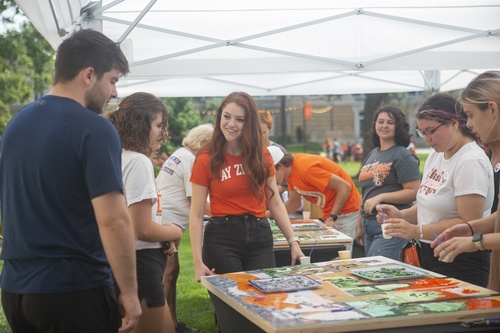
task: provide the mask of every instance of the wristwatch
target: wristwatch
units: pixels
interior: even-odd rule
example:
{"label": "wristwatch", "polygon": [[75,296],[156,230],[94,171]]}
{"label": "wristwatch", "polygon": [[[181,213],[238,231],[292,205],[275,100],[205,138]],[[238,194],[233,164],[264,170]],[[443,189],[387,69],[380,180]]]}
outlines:
{"label": "wristwatch", "polygon": [[482,251],[485,250],[485,249],[482,244],[482,233],[475,233],[473,236],[472,241],[477,248]]}
{"label": "wristwatch", "polygon": [[329,216],[333,219],[334,223],[338,218],[338,215],[336,214],[332,214]]}

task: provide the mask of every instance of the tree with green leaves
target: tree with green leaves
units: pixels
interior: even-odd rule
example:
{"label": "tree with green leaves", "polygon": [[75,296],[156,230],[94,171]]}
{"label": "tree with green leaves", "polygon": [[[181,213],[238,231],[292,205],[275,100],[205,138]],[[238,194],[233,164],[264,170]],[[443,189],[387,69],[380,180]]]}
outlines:
{"label": "tree with green leaves", "polygon": [[17,103],[24,103],[37,98],[41,96],[50,85],[52,76],[53,66],[53,60],[55,52],[49,44],[29,22],[25,22],[19,26],[13,25],[16,16],[23,15],[19,10],[15,2],[8,0],[0,0],[1,21],[8,29],[4,32],[0,34],[0,136],[8,122],[11,118],[10,105]]}
{"label": "tree with green leaves", "polygon": [[170,113],[168,123],[169,121],[169,135],[172,138],[162,145],[160,152],[165,152],[169,155],[178,148],[182,146],[182,140],[190,129],[203,123],[199,112],[195,109],[193,101],[191,98],[182,97],[180,98],[163,98],[162,100],[167,106]]}
{"label": "tree with green leaves", "polygon": [[[20,9],[19,8],[14,0],[0,0],[0,11],[1,15],[0,16],[2,23],[6,24],[13,23],[14,21],[14,17],[20,13]],[[10,15],[5,14],[10,12]]]}

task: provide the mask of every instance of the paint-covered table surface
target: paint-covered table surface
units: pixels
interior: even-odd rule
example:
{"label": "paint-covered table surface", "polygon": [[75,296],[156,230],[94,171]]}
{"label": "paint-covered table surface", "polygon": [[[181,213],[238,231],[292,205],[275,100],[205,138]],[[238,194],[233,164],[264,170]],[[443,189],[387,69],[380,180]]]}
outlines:
{"label": "paint-covered table surface", "polygon": [[[398,262],[380,256],[325,262],[301,266],[293,266],[217,275],[202,278],[201,282],[212,295],[216,312],[223,331],[231,332],[240,327],[240,332],[346,332],[374,330],[460,322],[466,319],[496,317],[500,316],[500,295],[493,291]],[[259,290],[248,280],[268,279],[262,288],[282,288],[283,279],[269,279],[287,276],[294,276],[301,274],[319,282],[318,286],[312,285],[311,289],[282,292],[267,292]],[[227,309],[235,312],[230,316],[223,315]],[[250,325],[243,327],[242,320],[248,320]]]}
{"label": "paint-covered table surface", "polygon": [[[310,219],[306,220],[302,219],[291,219],[292,227],[296,236],[298,236],[300,240],[301,246],[311,246],[315,244],[320,247],[336,245],[342,245],[349,248],[352,244],[353,240],[352,238],[331,227],[327,227],[324,223],[317,219]],[[273,236],[275,249],[284,248],[288,248],[289,246],[286,239],[273,219],[269,219]]]}

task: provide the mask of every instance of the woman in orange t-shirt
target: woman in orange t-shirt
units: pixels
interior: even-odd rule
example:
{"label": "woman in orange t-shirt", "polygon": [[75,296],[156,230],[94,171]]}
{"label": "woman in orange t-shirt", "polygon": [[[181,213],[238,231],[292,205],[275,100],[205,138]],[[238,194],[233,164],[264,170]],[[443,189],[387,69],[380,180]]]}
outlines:
{"label": "woman in orange t-shirt", "polygon": [[[196,278],[199,282],[202,276],[271,267],[275,266],[272,233],[266,215],[266,203],[272,213],[276,222],[288,241],[291,248],[292,265],[303,254],[295,237],[287,212],[278,192],[273,161],[270,154],[263,144],[258,109],[252,97],[245,92],[233,92],[225,98],[218,109],[214,123],[214,132],[208,144],[200,151],[193,166],[191,179],[192,185],[192,199],[189,224]],[[210,195],[211,216],[203,234],[203,220],[205,203]]]}

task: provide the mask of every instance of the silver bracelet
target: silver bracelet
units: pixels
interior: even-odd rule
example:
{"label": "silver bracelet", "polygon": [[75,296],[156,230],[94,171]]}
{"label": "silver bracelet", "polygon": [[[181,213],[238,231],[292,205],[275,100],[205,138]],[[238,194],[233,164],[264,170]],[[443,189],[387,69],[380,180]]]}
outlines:
{"label": "silver bracelet", "polygon": [[290,243],[296,242],[300,244],[300,242],[299,237],[295,236],[291,238],[288,241],[289,246],[292,244]]}

